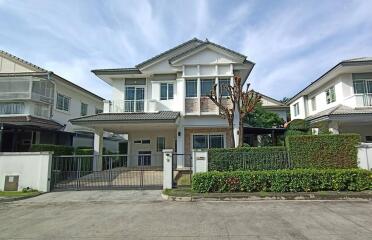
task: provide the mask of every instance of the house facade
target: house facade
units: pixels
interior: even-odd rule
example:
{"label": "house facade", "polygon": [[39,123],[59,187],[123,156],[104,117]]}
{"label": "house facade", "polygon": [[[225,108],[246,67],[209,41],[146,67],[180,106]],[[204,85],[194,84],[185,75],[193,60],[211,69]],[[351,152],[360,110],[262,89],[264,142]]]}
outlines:
{"label": "house facade", "polygon": [[80,126],[74,126],[68,121],[72,118],[95,114],[103,111],[103,98],[92,93],[53,73],[8,53],[0,50],[0,151],[6,152],[15,151],[29,151],[32,144],[52,144],[74,146],[93,146],[93,136],[92,129]]}
{"label": "house facade", "polygon": [[343,61],[335,66],[292,98],[289,102],[292,119],[305,119],[309,121],[314,133],[321,131],[329,131],[333,133],[357,133],[361,135],[363,141],[368,142],[372,142],[372,58],[357,58]]}
{"label": "house facade", "polygon": [[[217,92],[224,104],[228,104],[227,95],[222,86],[233,84],[233,75],[239,75],[245,83],[254,65],[246,56],[206,40],[192,39],[145,61],[132,68],[106,69],[100,69],[92,71],[96,76],[112,86],[112,100],[104,102],[104,113],[70,120],[75,125],[90,127],[96,129],[95,142],[96,155],[102,153],[101,140],[103,132],[110,132],[118,134],[126,134],[128,138],[128,155],[133,156],[127,165],[134,166],[142,165],[157,166],[162,165],[161,154],[163,149],[172,149],[179,155],[187,155],[191,154],[192,149],[233,147],[231,141],[231,132],[228,127],[228,121],[221,117],[218,107],[207,97],[216,84]],[[177,164],[181,167],[185,165],[182,156]]]}

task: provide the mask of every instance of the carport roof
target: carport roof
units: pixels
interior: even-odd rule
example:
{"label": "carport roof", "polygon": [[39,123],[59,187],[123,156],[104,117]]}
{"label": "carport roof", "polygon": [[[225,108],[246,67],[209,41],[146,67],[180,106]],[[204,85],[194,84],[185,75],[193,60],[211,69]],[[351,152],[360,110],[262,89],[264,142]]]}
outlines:
{"label": "carport roof", "polygon": [[141,121],[168,122],[175,122],[178,117],[179,117],[180,113],[171,111],[159,111],[161,112],[147,113],[102,113],[94,115],[81,117],[79,118],[71,119],[70,122],[74,124],[93,122],[112,122],[116,121],[121,122],[131,122],[135,123],[136,122],[141,123]]}
{"label": "carport roof", "polygon": [[306,120],[312,121],[320,119],[328,118],[334,116],[342,116],[357,115],[361,115],[372,114],[372,109],[370,108],[353,108],[340,104],[334,107],[320,112],[312,116],[307,117]]}

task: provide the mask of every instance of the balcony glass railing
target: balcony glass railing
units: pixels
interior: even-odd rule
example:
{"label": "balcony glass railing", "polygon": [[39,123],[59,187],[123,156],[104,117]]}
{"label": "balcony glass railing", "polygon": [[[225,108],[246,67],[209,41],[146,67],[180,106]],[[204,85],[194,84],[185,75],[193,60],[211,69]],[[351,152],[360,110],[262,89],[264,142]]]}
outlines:
{"label": "balcony glass railing", "polygon": [[111,101],[110,103],[109,112],[117,113],[128,112],[128,113],[133,112],[145,112],[145,100],[124,100],[120,101]]}

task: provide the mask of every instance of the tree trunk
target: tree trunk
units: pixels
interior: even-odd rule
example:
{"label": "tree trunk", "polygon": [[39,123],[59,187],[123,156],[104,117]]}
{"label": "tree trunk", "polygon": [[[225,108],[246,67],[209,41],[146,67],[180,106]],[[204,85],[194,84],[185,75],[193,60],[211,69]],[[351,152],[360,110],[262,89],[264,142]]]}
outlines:
{"label": "tree trunk", "polygon": [[244,142],[244,133],[243,120],[241,117],[239,120],[239,142],[238,146],[241,147],[243,146]]}

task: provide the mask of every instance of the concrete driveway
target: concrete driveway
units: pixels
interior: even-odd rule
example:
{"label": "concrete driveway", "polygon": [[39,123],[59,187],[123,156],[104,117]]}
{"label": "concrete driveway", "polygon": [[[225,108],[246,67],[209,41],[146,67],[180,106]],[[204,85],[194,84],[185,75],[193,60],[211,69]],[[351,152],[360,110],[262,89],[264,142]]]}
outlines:
{"label": "concrete driveway", "polygon": [[317,202],[303,201],[223,202],[167,202],[161,200],[159,191],[89,191],[84,192],[58,192],[46,194],[34,198],[16,202],[0,204],[0,239],[297,239],[356,239],[372,239],[372,203],[367,201],[362,202],[350,201]]}

